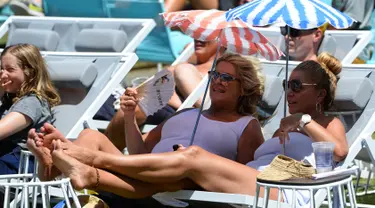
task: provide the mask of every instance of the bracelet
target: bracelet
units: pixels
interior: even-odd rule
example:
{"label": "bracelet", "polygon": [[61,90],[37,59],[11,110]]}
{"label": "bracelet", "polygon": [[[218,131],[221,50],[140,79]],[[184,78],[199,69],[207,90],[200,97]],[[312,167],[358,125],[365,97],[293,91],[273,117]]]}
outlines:
{"label": "bracelet", "polygon": [[100,178],[99,172],[97,168],[95,168],[96,172],[96,183],[94,187],[93,188],[95,189],[99,186]]}

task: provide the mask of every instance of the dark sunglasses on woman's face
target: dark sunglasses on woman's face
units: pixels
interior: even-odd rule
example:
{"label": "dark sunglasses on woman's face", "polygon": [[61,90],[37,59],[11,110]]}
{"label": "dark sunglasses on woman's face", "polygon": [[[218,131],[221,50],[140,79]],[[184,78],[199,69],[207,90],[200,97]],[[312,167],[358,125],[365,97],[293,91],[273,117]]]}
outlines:
{"label": "dark sunglasses on woman's face", "polygon": [[[294,92],[300,92],[303,88],[303,86],[314,86],[318,84],[313,84],[303,83],[299,80],[293,79],[294,80],[289,80],[288,83],[288,89],[290,89]],[[284,91],[285,89],[285,80],[283,80],[283,84],[282,84]]]}
{"label": "dark sunglasses on woman's face", "polygon": [[[304,30],[300,30],[289,27],[290,31],[290,37],[294,38],[297,37],[301,36],[304,32],[310,31],[311,32],[316,30],[317,29]],[[288,26],[284,26],[286,27],[280,27],[280,31],[283,36],[285,36],[289,33],[287,33]]]}
{"label": "dark sunglasses on woman's face", "polygon": [[216,71],[209,71],[208,73],[210,78],[215,80],[219,78],[220,76],[220,80],[223,82],[230,82],[236,80],[236,78],[231,75],[230,75],[226,73],[220,73]]}

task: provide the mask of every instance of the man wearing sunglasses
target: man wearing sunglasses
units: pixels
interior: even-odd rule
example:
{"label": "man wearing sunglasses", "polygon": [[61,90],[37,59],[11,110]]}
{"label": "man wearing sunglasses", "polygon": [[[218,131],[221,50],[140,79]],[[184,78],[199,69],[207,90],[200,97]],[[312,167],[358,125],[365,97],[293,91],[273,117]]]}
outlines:
{"label": "man wearing sunglasses", "polygon": [[[289,59],[294,61],[317,60],[317,56],[318,50],[323,38],[325,29],[326,29],[326,24],[323,27],[306,30],[300,30],[289,27],[290,32],[289,38],[287,33],[288,29],[288,26],[282,27],[280,29],[281,34],[284,36],[285,42],[285,51],[287,47],[287,43],[288,37],[289,39]],[[286,57],[283,58],[286,59]]]}

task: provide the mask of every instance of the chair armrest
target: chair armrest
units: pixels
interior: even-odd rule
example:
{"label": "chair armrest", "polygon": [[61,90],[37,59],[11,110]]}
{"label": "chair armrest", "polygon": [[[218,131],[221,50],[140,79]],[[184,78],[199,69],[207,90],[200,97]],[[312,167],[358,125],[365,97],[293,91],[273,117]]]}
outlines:
{"label": "chair armrest", "polygon": [[[182,104],[177,111],[179,111],[183,109],[192,107],[198,99],[202,96],[203,96],[205,89],[207,85],[208,79],[208,75],[205,75],[202,80],[189,96],[186,99]],[[206,97],[206,102],[208,98],[209,97]]]}
{"label": "chair armrest", "polygon": [[194,43],[190,43],[176,59],[171,65],[172,66],[182,63],[186,62],[193,54],[194,52]]}
{"label": "chair armrest", "polygon": [[90,122],[90,128],[101,130],[105,130],[108,126],[110,122],[109,121],[97,120],[93,120],[91,121]]}

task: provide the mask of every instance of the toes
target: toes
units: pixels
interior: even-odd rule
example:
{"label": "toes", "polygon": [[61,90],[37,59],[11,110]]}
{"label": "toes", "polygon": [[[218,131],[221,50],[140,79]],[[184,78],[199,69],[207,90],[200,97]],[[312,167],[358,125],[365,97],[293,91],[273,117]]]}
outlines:
{"label": "toes", "polygon": [[28,134],[28,138],[33,138],[31,139],[35,138],[36,134],[35,132],[35,128],[33,128],[29,130]]}
{"label": "toes", "polygon": [[44,125],[44,129],[46,133],[53,133],[51,132],[55,131],[55,127],[52,125],[48,123],[45,123]]}
{"label": "toes", "polygon": [[56,151],[61,151],[62,150],[61,145],[61,141],[59,140],[53,140],[52,142],[53,150]]}
{"label": "toes", "polygon": [[35,143],[37,147],[43,147],[44,145],[44,143],[40,141],[36,141]]}
{"label": "toes", "polygon": [[32,138],[28,138],[27,141],[27,146],[29,149],[34,148],[35,148],[35,143],[33,139]]}

